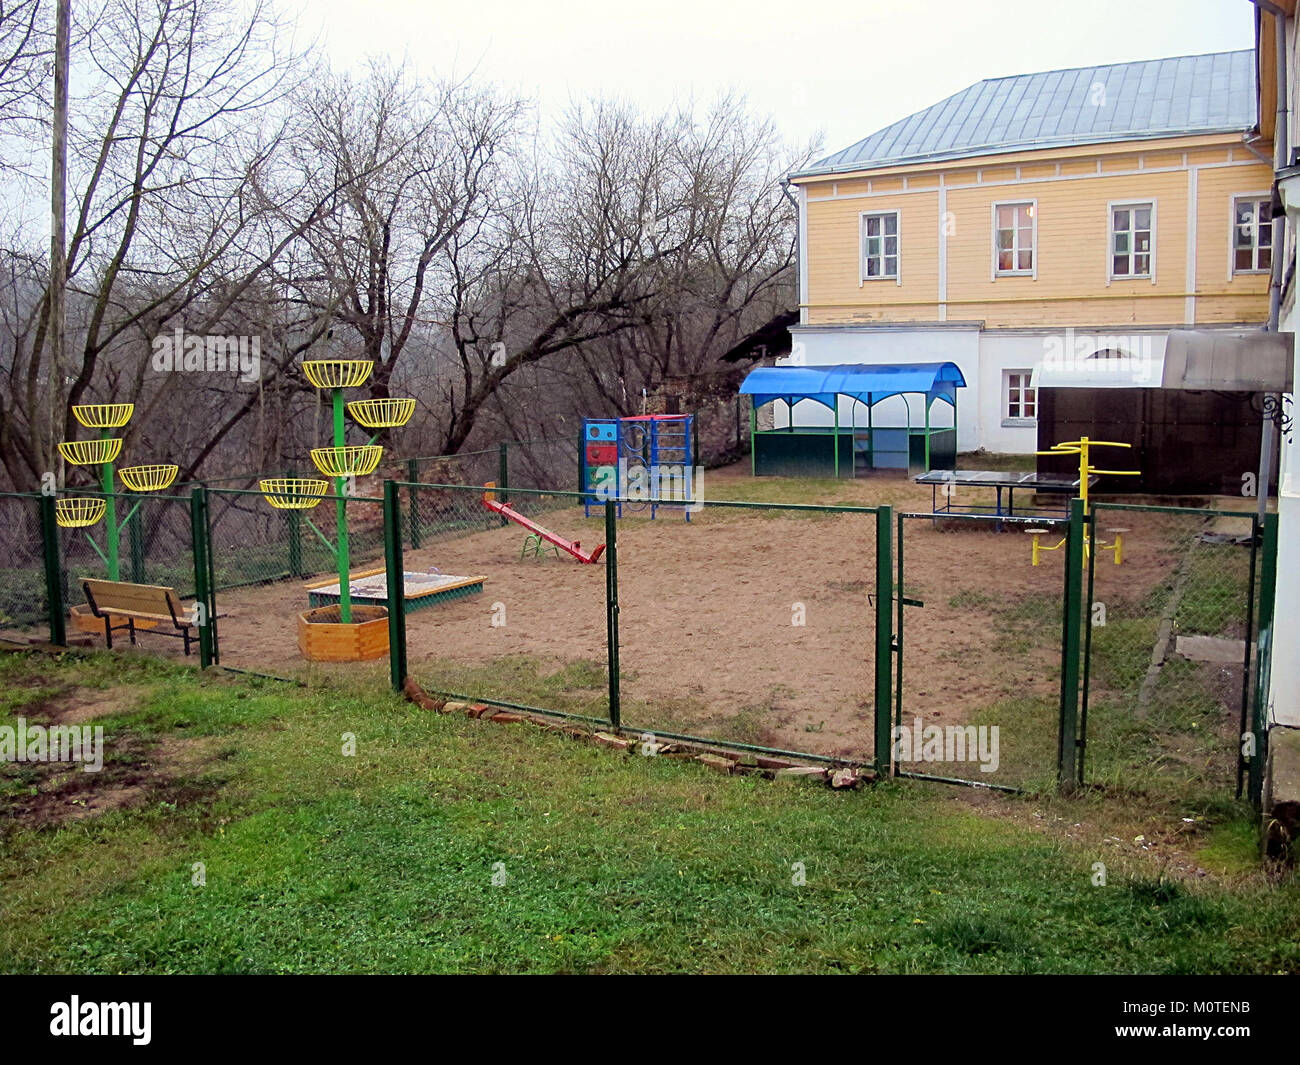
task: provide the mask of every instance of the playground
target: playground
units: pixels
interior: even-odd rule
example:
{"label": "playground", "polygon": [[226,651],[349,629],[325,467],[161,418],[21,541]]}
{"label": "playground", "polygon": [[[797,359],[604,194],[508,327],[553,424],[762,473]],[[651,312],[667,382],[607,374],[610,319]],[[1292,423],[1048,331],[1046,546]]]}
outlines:
{"label": "playground", "polygon": [[[692,415],[583,420],[574,455],[578,493],[510,486],[504,449],[500,483],[427,484],[383,478],[366,492],[357,482],[376,473],[388,434],[410,419],[411,399],[344,401],[373,369],[365,360],[303,362],[305,377],[331,400],[331,442],[310,452],[319,476],[254,476],[255,486],[168,494],[178,468],[163,463],[115,470],[130,405],[77,407],[78,419],[100,437],[61,444],[69,460],[96,470],[98,494],[10,498],[20,528],[39,500],[45,563],[45,592],[60,578],[73,632],[108,646],[198,657],[201,663],[304,681],[345,678],[400,687],[406,679],[449,699],[569,714],[632,731],[702,739],[742,750],[889,767],[947,781],[1015,789],[1091,783],[1239,795],[1259,766],[1235,742],[1253,718],[1250,681],[1261,536],[1247,498],[1203,500],[1185,508],[1132,505],[1096,493],[1137,473],[1108,461],[1130,445],[1082,438],[1043,453],[1077,465],[1077,475],[1032,473],[1033,457],[962,456],[955,468],[828,478],[757,476],[753,461],[697,474]],[[956,396],[948,364],[925,364],[867,380],[863,402],[878,403],[887,390],[923,386],[927,404]],[[865,386],[858,372],[804,384],[820,402]],[[349,443],[349,418],[368,432],[365,444]]]}
{"label": "playground", "polygon": [[[865,762],[873,756],[875,514],[859,510],[769,510],[762,502],[821,498],[841,509],[889,504],[905,514],[904,649],[897,718],[903,725],[1000,725],[1000,766],[988,774],[972,766],[967,774],[980,783],[1034,784],[1050,777],[1056,750],[1063,551],[1046,552],[1034,567],[1029,533],[990,522],[931,515],[931,487],[898,478],[826,481],[751,478],[747,463],[708,473],[708,497],[752,502],[745,508],[707,507],[684,522],[682,513],[628,509],[618,524],[619,649],[625,725]],[[428,689],[603,718],[607,713],[605,558],[591,565],[544,540],[545,552],[526,542],[535,527],[584,554],[604,546],[604,522],[572,498],[515,496],[509,506],[524,526],[485,505],[481,487],[412,490],[425,528],[418,544],[404,548],[408,593],[423,580],[435,588],[455,574],[481,578],[481,590],[421,608],[409,599],[406,621],[410,675]],[[1142,687],[1163,609],[1183,561],[1197,549],[1231,570],[1229,583],[1210,586],[1199,629],[1216,638],[1241,638],[1237,606],[1247,552],[1236,546],[1199,546],[1196,534],[1249,525],[1240,499],[1244,520],[1125,513],[1126,545],[1122,567],[1103,552],[1096,562],[1096,586],[1114,623],[1097,631],[1094,731],[1100,751],[1121,759],[1121,704]],[[221,665],[306,680],[353,677],[377,686],[387,682],[387,657],[348,664],[305,660],[290,620],[329,588],[326,571],[217,591]],[[1235,687],[1241,667],[1181,661],[1167,679],[1195,692],[1200,721],[1174,723],[1169,758],[1173,768],[1211,769],[1216,790],[1231,789],[1231,766],[1223,762],[1236,726]],[[356,573],[381,572],[351,582],[359,597],[382,576],[378,506],[352,501]],[[214,533],[216,564],[227,567],[241,548]],[[181,647],[145,634],[139,649],[179,656]]]}

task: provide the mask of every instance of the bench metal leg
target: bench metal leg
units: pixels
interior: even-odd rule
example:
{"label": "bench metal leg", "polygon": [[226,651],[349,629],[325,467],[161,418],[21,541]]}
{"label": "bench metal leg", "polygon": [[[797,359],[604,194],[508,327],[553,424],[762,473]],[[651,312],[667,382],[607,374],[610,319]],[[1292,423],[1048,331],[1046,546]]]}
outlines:
{"label": "bench metal leg", "polygon": [[104,619],[105,628],[106,648],[111,650],[113,646],[112,632],[111,617],[107,615]]}
{"label": "bench metal leg", "polygon": [[132,646],[136,645],[136,632],[133,618],[128,618],[129,641]]}

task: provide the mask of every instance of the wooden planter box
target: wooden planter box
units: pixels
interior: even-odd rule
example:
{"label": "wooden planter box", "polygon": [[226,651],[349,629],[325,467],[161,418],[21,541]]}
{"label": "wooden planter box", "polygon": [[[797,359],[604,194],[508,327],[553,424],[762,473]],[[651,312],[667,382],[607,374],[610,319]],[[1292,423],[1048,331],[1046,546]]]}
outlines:
{"label": "wooden planter box", "polygon": [[303,656],[312,661],[364,661],[382,657],[388,653],[389,645],[387,608],[352,604],[352,623],[345,624],[340,621],[340,608],[336,605],[318,607],[298,614],[298,646]]}
{"label": "wooden planter box", "polygon": [[[76,631],[103,636],[105,631],[104,619],[95,617],[88,604],[79,604],[71,607],[69,611],[69,627]],[[151,630],[157,626],[157,621],[136,619],[135,626],[137,632]],[[114,629],[127,623],[127,617],[113,613],[110,617]]]}

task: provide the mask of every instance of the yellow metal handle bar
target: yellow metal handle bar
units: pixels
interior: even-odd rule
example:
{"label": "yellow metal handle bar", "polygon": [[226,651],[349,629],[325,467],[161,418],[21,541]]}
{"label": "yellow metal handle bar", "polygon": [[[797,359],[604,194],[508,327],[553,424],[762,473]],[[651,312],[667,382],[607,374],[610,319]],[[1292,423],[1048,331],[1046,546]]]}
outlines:
{"label": "yellow metal handle bar", "polygon": [[[1068,453],[1081,449],[1085,443],[1083,439],[1077,441],[1063,442],[1053,445],[1052,450],[1048,452],[1037,452],[1041,455],[1059,451]],[[1096,446],[1113,446],[1131,448],[1133,444],[1122,442],[1115,442],[1095,440],[1088,438],[1086,442],[1089,447]]]}

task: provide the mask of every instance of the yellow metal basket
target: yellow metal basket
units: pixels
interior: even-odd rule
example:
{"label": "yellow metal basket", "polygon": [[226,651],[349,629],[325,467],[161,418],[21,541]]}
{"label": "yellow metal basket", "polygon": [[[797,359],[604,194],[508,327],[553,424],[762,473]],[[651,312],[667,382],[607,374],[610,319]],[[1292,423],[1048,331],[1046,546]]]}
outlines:
{"label": "yellow metal basket", "polygon": [[373,360],[309,360],[302,363],[302,370],[312,385],[318,388],[353,387],[360,385],[368,379],[373,369]]}
{"label": "yellow metal basket", "polygon": [[272,478],[259,481],[259,487],[270,505],[278,509],[293,510],[303,510],[313,508],[319,504],[329,488],[329,483],[325,480],[294,478]]}
{"label": "yellow metal basket", "polygon": [[123,441],[119,438],[106,438],[97,440],[73,441],[60,442],[57,447],[66,461],[75,465],[92,465],[115,461],[121,451]]}
{"label": "yellow metal basket", "polygon": [[141,492],[159,491],[168,487],[173,483],[179,472],[178,464],[156,464],[121,468],[117,472],[123,483],[132,491]]}
{"label": "yellow metal basket", "polygon": [[92,526],[102,519],[106,511],[106,502],[103,498],[85,497],[66,497],[55,499],[55,515],[57,524],[62,527],[73,528]]}
{"label": "yellow metal basket", "polygon": [[111,404],[97,404],[73,405],[72,412],[81,425],[90,428],[116,428],[126,425],[134,413],[134,403],[113,403]]}
{"label": "yellow metal basket", "polygon": [[334,477],[363,476],[372,473],[378,465],[384,448],[379,445],[362,445],[358,446],[328,447],[312,449],[310,453],[312,462],[320,472]]}
{"label": "yellow metal basket", "polygon": [[347,403],[348,413],[360,424],[368,428],[400,427],[406,424],[414,414],[416,403],[415,398],[389,398],[385,397],[354,401]]}

